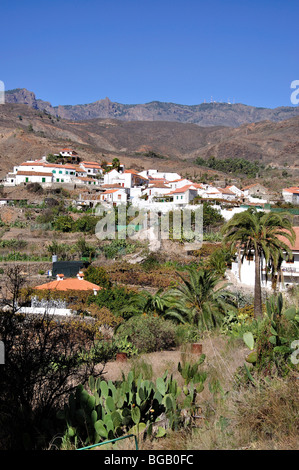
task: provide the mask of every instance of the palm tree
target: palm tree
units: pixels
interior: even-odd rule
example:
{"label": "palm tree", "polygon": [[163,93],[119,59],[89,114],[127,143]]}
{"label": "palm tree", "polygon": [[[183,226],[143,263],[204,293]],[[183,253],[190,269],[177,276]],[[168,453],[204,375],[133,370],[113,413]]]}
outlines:
{"label": "palm tree", "polygon": [[208,269],[198,268],[189,266],[187,269],[189,275],[187,279],[178,273],[183,282],[176,287],[169,290],[163,297],[165,304],[169,306],[165,312],[165,316],[176,320],[183,323],[188,323],[197,327],[207,329],[215,327],[221,323],[222,318],[227,311],[234,309],[234,298],[233,294],[226,290],[226,286],[220,285],[221,275]]}
{"label": "palm tree", "polygon": [[222,231],[224,238],[223,242],[229,244],[231,248],[237,250],[242,253],[241,258],[242,263],[244,258],[254,254],[255,264],[254,308],[255,316],[260,318],[262,315],[261,273],[263,260],[267,267],[271,266],[272,271],[276,271],[279,266],[280,259],[285,257],[285,253],[291,256],[291,251],[286,242],[280,237],[284,237],[293,244],[295,239],[295,233],[292,227],[292,222],[286,214],[280,214],[271,212],[267,213],[251,208],[246,211],[236,214],[223,226]]}
{"label": "palm tree", "polygon": [[126,318],[131,316],[140,314],[144,313],[149,314],[156,314],[160,315],[163,314],[166,307],[166,302],[161,295],[163,290],[164,289],[159,289],[156,293],[152,294],[148,291],[144,290],[131,297],[128,303],[120,310],[120,314],[124,314]]}

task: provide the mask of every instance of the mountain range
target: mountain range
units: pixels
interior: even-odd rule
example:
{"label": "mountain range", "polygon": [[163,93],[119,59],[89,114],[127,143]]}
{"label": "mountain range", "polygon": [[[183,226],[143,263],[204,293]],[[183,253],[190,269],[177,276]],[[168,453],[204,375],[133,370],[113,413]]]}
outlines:
{"label": "mountain range", "polygon": [[[79,119],[79,114],[74,118],[58,115],[57,110],[68,112],[68,107],[53,108],[50,103],[36,99],[34,93],[21,89],[6,93],[6,103],[0,105],[0,177],[4,177],[7,172],[22,161],[35,159],[50,153],[56,153],[65,147],[72,147],[84,160],[110,161],[117,156],[127,167],[139,169],[158,168],[162,171],[172,170],[185,175],[201,175],[207,173],[218,173],[196,164],[196,159],[200,157],[206,159],[213,155],[216,159],[239,158],[274,166],[279,169],[279,185],[298,185],[299,167],[299,108],[277,108],[276,113],[272,110],[225,104],[206,105],[204,125],[193,122],[182,122],[165,118],[171,107],[166,104],[163,116],[157,114],[150,119],[140,112],[141,104],[131,108],[130,113],[136,112],[129,121],[129,114],[116,118],[110,116],[109,110],[112,104],[106,99],[106,116],[102,117]],[[285,167],[290,178],[287,182],[280,178]],[[276,185],[271,173],[265,172],[263,177],[269,178],[269,183]],[[74,114],[74,107],[79,113],[80,105],[70,107],[69,112]],[[269,113],[270,117],[262,119],[263,113]],[[96,102],[103,107],[105,100]],[[245,118],[245,109],[247,121],[255,121],[242,123]],[[183,115],[177,114],[177,118],[183,119]],[[233,119],[235,125],[227,125]],[[185,108],[191,113],[190,106]],[[217,125],[211,125],[213,119]]]}
{"label": "mountain range", "polygon": [[5,91],[5,103],[26,104],[34,109],[48,112],[54,116],[73,121],[80,121],[100,118],[105,119],[115,119],[125,121],[162,121],[188,123],[196,124],[205,127],[217,126],[238,127],[243,124],[263,121],[268,120],[274,122],[279,122],[299,115],[299,107],[278,107],[274,109],[250,106],[239,103],[233,104],[223,102],[203,103],[195,105],[187,105],[155,101],[143,104],[124,104],[113,102],[107,97],[88,104],[66,105],[52,106],[50,102],[37,99],[34,93],[24,88]]}

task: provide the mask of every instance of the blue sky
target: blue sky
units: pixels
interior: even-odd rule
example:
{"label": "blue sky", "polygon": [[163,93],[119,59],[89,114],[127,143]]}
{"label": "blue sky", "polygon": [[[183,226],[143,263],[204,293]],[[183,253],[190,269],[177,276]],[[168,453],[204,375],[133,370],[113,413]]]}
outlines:
{"label": "blue sky", "polygon": [[298,31],[299,1],[251,0],[205,0],[90,0],[12,1],[2,0],[0,4],[0,37],[1,41],[0,60],[0,78],[8,89],[23,87],[35,92],[38,98],[49,101],[54,105],[87,103],[108,97],[113,101],[129,104],[142,103],[157,100],[191,105],[210,100],[240,102],[248,105],[269,107],[290,106],[291,82],[299,78],[299,35]]}

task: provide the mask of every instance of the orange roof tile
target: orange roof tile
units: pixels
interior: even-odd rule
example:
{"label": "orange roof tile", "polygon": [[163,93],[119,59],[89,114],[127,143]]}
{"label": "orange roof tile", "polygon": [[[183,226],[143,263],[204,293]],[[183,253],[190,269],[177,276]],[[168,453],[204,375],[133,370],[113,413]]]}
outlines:
{"label": "orange roof tile", "polygon": [[279,236],[280,239],[290,248],[294,251],[299,251],[299,226],[293,226],[293,229],[295,233],[296,237],[294,244],[292,245],[289,240],[282,236]]}
{"label": "orange roof tile", "polygon": [[37,161],[33,161],[31,162],[25,162],[21,163],[20,167],[21,166],[44,166],[45,164],[45,162]]}
{"label": "orange roof tile", "polygon": [[76,170],[76,169],[78,166],[70,164],[62,165],[64,164],[56,164],[46,163],[42,166],[49,168],[51,167],[55,168],[66,169]]}
{"label": "orange roof tile", "polygon": [[184,193],[190,189],[192,189],[193,184],[188,184],[190,185],[186,185],[181,188],[178,188],[168,194],[183,193]]}
{"label": "orange roof tile", "polygon": [[119,189],[109,189],[111,190],[107,190],[102,193],[102,195],[105,194],[109,194],[117,192]]}
{"label": "orange roof tile", "polygon": [[52,177],[52,173],[41,172],[29,171],[19,171],[18,170],[17,175],[28,176],[39,176]]}
{"label": "orange roof tile", "polygon": [[285,191],[295,194],[299,194],[299,187],[291,187],[289,188],[284,188],[283,191]]}
{"label": "orange roof tile", "polygon": [[[61,280],[55,280],[35,287],[35,289],[40,290],[54,290],[61,291],[76,290],[80,291],[97,290],[97,291],[102,289],[101,287],[88,281],[82,279],[74,278],[68,278]],[[61,276],[63,275],[58,275]]]}

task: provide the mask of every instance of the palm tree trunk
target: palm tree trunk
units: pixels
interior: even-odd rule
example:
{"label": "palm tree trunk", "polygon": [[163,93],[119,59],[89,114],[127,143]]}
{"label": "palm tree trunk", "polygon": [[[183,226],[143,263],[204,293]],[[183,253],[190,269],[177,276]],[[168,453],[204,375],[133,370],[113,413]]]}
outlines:
{"label": "palm tree trunk", "polygon": [[262,316],[262,303],[261,282],[261,262],[259,253],[258,253],[256,249],[255,256],[255,276],[254,297],[254,314],[256,318],[261,318]]}

